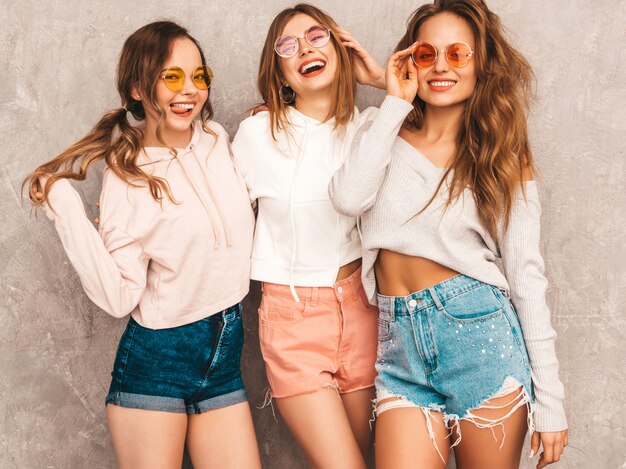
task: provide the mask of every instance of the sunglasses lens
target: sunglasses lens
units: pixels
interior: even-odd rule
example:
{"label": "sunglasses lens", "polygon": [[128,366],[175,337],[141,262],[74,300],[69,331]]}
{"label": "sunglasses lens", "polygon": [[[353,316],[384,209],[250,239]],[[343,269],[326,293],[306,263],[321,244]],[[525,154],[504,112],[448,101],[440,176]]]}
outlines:
{"label": "sunglasses lens", "polygon": [[466,66],[469,62],[472,55],[472,51],[468,45],[463,43],[455,43],[448,47],[446,53],[446,57],[449,64],[455,67],[462,67]]}
{"label": "sunglasses lens", "polygon": [[436,50],[433,45],[429,44],[430,43],[420,42],[412,55],[414,63],[420,67],[428,67],[434,64],[436,57]]}
{"label": "sunglasses lens", "polygon": [[298,44],[297,40],[293,37],[288,35],[284,35],[277,38],[274,45],[274,49],[277,54],[282,57],[292,57],[297,53],[298,49]]}
{"label": "sunglasses lens", "polygon": [[184,73],[181,68],[175,67],[171,67],[164,72],[162,76],[164,82],[167,88],[174,92],[178,92],[183,89],[184,85],[185,77]]}
{"label": "sunglasses lens", "polygon": [[327,44],[330,38],[330,31],[326,27],[319,25],[315,25],[308,29],[305,35],[306,42],[312,46],[316,48],[320,48]]}
{"label": "sunglasses lens", "polygon": [[212,77],[213,79],[213,74],[211,70],[206,66],[199,66],[194,72],[192,76],[192,80],[197,89],[204,90],[210,88]]}

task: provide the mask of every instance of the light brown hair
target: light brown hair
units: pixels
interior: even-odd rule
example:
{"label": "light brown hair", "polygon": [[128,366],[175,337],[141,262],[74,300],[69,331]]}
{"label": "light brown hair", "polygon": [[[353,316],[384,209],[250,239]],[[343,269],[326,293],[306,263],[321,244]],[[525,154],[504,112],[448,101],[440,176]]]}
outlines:
{"label": "light brown hair", "polygon": [[[408,20],[406,33],[396,47],[396,51],[407,48],[415,42],[421,25],[428,19],[445,12],[453,14],[465,21],[473,32],[475,40],[475,51],[474,56],[477,78],[476,88],[466,104],[461,129],[458,136],[458,152],[451,166],[445,173],[429,203],[433,201],[443,183],[453,171],[449,186],[448,206],[460,197],[466,187],[470,187],[478,209],[478,213],[482,223],[494,240],[498,240],[498,228],[500,221],[506,231],[517,189],[521,186],[523,191],[525,175],[533,173],[533,159],[528,139],[527,116],[534,77],[531,67],[524,57],[512,47],[505,37],[499,17],[489,9],[483,0],[436,0],[431,4],[423,5],[414,12]],[[425,104],[417,95],[413,103],[414,108],[405,121],[407,127],[420,128],[423,124]]]}
{"label": "light brown hair", "polygon": [[283,84],[283,76],[280,66],[279,57],[274,50],[274,42],[282,33],[287,23],[295,16],[299,14],[306,14],[331,31],[331,40],[337,52],[338,58],[337,69],[332,88],[332,105],[327,120],[335,116],[335,128],[346,125],[354,115],[356,83],[353,73],[350,53],[334,33],[338,25],[329,15],[312,5],[305,3],[301,3],[281,11],[274,19],[268,31],[262,52],[257,83],[259,91],[270,112],[270,126],[273,139],[278,130],[286,130],[289,125],[286,112],[289,105],[284,103],[280,98],[279,91]]}
{"label": "light brown hair", "polygon": [[[93,163],[104,159],[108,167],[119,177],[130,185],[136,186],[146,183],[153,198],[159,202],[165,193],[169,199],[173,200],[168,184],[164,179],[145,173],[137,164],[137,159],[142,149],[143,132],[131,125],[127,117],[127,112],[131,113],[136,120],[144,120],[146,115],[144,106],[149,106],[159,114],[156,132],[157,140],[175,154],[175,150],[162,139],[162,131],[165,121],[165,110],[160,108],[156,99],[156,87],[162,67],[170,54],[173,41],[179,38],[189,39],[197,46],[201,56],[202,64],[206,65],[205,57],[199,44],[183,27],[168,21],[152,22],[136,31],[124,42],[117,68],[117,89],[121,99],[122,107],[107,112],[92,129],[90,133],[72,145],[52,160],[40,166],[24,180],[22,187],[28,184],[30,200],[37,205],[47,201],[50,188],[56,179],[65,178],[84,181],[88,169]],[[208,97],[200,113],[203,129],[214,114]],[[43,200],[37,200],[35,193],[42,190],[39,184],[40,176],[48,179],[43,191]],[[134,90],[143,98],[140,102],[131,96]]]}

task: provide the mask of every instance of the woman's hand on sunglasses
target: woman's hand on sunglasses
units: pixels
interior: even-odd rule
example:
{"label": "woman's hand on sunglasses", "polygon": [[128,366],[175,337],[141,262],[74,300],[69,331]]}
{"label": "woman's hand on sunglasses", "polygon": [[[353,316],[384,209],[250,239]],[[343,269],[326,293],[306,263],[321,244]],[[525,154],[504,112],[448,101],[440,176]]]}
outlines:
{"label": "woman's hand on sunglasses", "polygon": [[411,55],[415,48],[416,44],[412,44],[409,48],[394,53],[388,60],[386,71],[386,87],[388,95],[400,98],[412,103],[418,91],[417,68],[411,59]]}
{"label": "woman's hand on sunglasses", "polygon": [[340,40],[342,41],[343,45],[353,52],[351,55],[354,73],[356,79],[359,84],[371,86],[381,89],[386,89],[385,71],[371,55],[349,32],[344,29],[337,27],[335,31]]}

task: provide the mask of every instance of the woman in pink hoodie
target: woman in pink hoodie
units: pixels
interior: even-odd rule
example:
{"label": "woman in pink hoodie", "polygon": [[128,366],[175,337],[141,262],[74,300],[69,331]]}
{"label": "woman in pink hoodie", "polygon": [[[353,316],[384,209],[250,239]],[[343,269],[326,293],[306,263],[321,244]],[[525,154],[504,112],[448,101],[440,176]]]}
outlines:
{"label": "woman in pink hoodie", "polygon": [[[88,296],[96,305],[117,318],[132,314],[117,350],[109,393],[106,398],[108,421],[119,465],[124,468],[180,467],[186,442],[194,467],[261,467],[250,411],[240,373],[240,358],[243,341],[240,301],[247,295],[254,219],[245,186],[232,163],[227,133],[213,120],[208,91],[213,77],[197,41],[183,28],[171,22],[154,22],[139,29],[126,40],[119,60],[117,81],[122,107],[105,114],[88,135],[31,174],[26,181],[32,203],[43,206],[53,223]],[[83,180],[90,166],[101,159],[106,162],[100,201],[101,217],[98,233],[86,216],[82,201],[67,179]],[[126,118],[129,112],[143,125],[134,127]]]}

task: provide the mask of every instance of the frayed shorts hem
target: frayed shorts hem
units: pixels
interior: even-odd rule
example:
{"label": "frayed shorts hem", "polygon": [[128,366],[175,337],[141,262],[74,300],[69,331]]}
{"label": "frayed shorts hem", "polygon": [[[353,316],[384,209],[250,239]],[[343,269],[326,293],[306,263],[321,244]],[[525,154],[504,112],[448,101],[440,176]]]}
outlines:
{"label": "frayed shorts hem", "polygon": [[313,385],[309,387],[291,392],[281,393],[276,393],[270,388],[270,393],[271,397],[277,399],[294,397],[311,394],[315,393],[324,389],[331,388],[336,390],[338,394],[343,395],[362,390],[372,388],[375,386],[374,382],[368,385],[359,385],[348,389],[344,389],[336,382],[331,381],[326,383]]}
{"label": "frayed shorts hem", "polygon": [[121,407],[164,412],[187,414],[190,415],[203,413],[212,410],[223,408],[248,401],[245,389],[241,389],[226,394],[217,396],[197,402],[186,405],[184,399],[164,396],[157,396],[120,392],[113,392],[106,396],[105,405],[112,404]]}
{"label": "frayed shorts hem", "polygon": [[[462,417],[453,413],[446,413],[446,406],[434,403],[426,405],[417,404],[403,395],[394,393],[386,389],[377,389],[377,398],[374,402],[374,418],[378,418],[383,413],[396,408],[409,408],[418,409],[422,411],[426,420],[426,425],[429,436],[442,461],[446,461],[437,445],[433,431],[432,412],[442,413],[443,423],[448,429],[450,438],[456,431],[456,440],[449,446],[452,448],[458,445],[462,439],[461,429],[459,425],[460,421],[467,421],[479,428],[491,429],[494,439],[497,441],[493,428],[500,425],[503,429],[503,437],[499,449],[503,447],[506,436],[504,432],[504,422],[521,407],[526,407],[528,430],[532,434],[535,428],[534,419],[535,405],[529,392],[526,388],[514,379],[510,380],[507,378],[504,385],[493,395],[474,408],[466,410]],[[501,409],[511,406],[503,417],[492,419],[479,416],[472,412],[480,408]],[[520,388],[519,393],[513,397],[510,402],[499,406],[487,405],[488,400],[510,394]],[[379,403],[386,399],[391,399],[383,403]]]}

